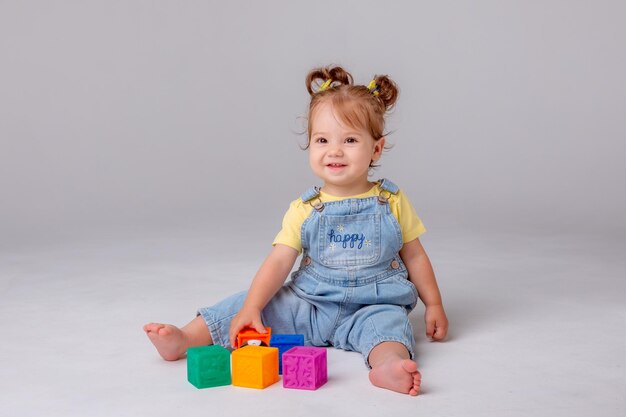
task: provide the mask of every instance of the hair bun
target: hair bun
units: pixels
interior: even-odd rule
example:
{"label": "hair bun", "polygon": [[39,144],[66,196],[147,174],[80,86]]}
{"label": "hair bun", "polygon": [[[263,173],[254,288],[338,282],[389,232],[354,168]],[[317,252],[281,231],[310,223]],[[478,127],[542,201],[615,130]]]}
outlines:
{"label": "hair bun", "polygon": [[376,75],[374,78],[377,88],[377,92],[376,96],[382,101],[386,109],[386,110],[390,110],[395,104],[397,100],[399,93],[399,89],[396,83],[392,80],[386,75]]}
{"label": "hair bun", "polygon": [[351,74],[338,65],[333,67],[322,67],[311,70],[307,76],[305,84],[308,92],[312,96],[320,92],[320,86],[324,83],[330,80],[330,88],[340,85],[353,85],[353,78]]}

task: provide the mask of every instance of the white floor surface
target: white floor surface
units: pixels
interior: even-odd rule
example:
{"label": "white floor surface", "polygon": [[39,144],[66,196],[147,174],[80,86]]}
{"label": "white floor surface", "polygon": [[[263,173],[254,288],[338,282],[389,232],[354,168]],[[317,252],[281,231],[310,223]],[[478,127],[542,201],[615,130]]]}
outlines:
{"label": "white floor surface", "polygon": [[259,416],[485,416],[561,416],[626,416],[626,244],[623,239],[591,236],[490,233],[430,232],[423,241],[437,272],[452,329],[445,343],[429,343],[424,335],[421,305],[412,314],[423,381],[423,393],[414,398],[371,387],[360,354],[328,349],[329,382],[317,391],[286,390],[279,383],[261,391],[230,386],[199,390],[186,381],[186,361],[168,362],[161,360],[143,332],[142,325],[152,320],[182,325],[195,316],[195,308],[213,303],[231,293],[245,288],[269,248],[261,239],[250,241],[237,252],[224,249],[237,243],[234,237],[184,233],[127,239],[105,239],[0,251],[0,374],[0,416]]}

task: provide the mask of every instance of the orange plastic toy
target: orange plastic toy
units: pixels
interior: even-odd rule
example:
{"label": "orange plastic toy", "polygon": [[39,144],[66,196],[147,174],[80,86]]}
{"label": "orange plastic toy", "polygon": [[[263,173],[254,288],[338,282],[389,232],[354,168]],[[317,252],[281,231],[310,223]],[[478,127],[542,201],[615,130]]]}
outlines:
{"label": "orange plastic toy", "polygon": [[237,349],[241,347],[249,342],[253,340],[257,340],[261,342],[266,346],[270,346],[271,334],[271,327],[266,327],[267,333],[263,334],[258,332],[252,328],[246,327],[239,332],[237,336],[235,349]]}
{"label": "orange plastic toy", "polygon": [[267,387],[279,381],[278,365],[279,367],[278,348],[248,345],[236,350],[232,352],[232,384],[235,386],[262,389]]}

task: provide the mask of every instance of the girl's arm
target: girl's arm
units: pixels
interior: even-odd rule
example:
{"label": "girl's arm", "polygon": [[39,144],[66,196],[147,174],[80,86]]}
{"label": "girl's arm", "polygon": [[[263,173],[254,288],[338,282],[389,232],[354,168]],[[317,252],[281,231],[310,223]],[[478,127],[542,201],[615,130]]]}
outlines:
{"label": "girl's arm", "polygon": [[430,338],[436,340],[441,340],[446,337],[448,326],[448,321],[443,307],[441,295],[438,287],[433,269],[429,259],[419,239],[405,243],[400,251],[400,255],[408,271],[410,281],[416,286],[419,296],[426,308],[425,314],[426,330],[426,335]]}
{"label": "girl's arm", "polygon": [[265,329],[261,320],[261,312],[270,300],[283,285],[299,254],[297,250],[286,245],[276,244],[257,272],[253,280],[243,305],[241,309],[233,319],[230,328],[229,335],[231,346],[235,346],[235,340],[240,330],[247,326],[251,327],[261,333],[265,333]]}

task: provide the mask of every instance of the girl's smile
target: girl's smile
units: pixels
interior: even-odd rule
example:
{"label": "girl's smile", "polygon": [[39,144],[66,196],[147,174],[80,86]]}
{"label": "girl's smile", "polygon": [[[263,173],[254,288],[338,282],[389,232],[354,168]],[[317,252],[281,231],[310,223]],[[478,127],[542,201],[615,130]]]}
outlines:
{"label": "girl's smile", "polygon": [[347,166],[346,164],[332,163],[328,164],[327,165],[327,166],[331,172],[338,172],[342,170],[343,168]]}

